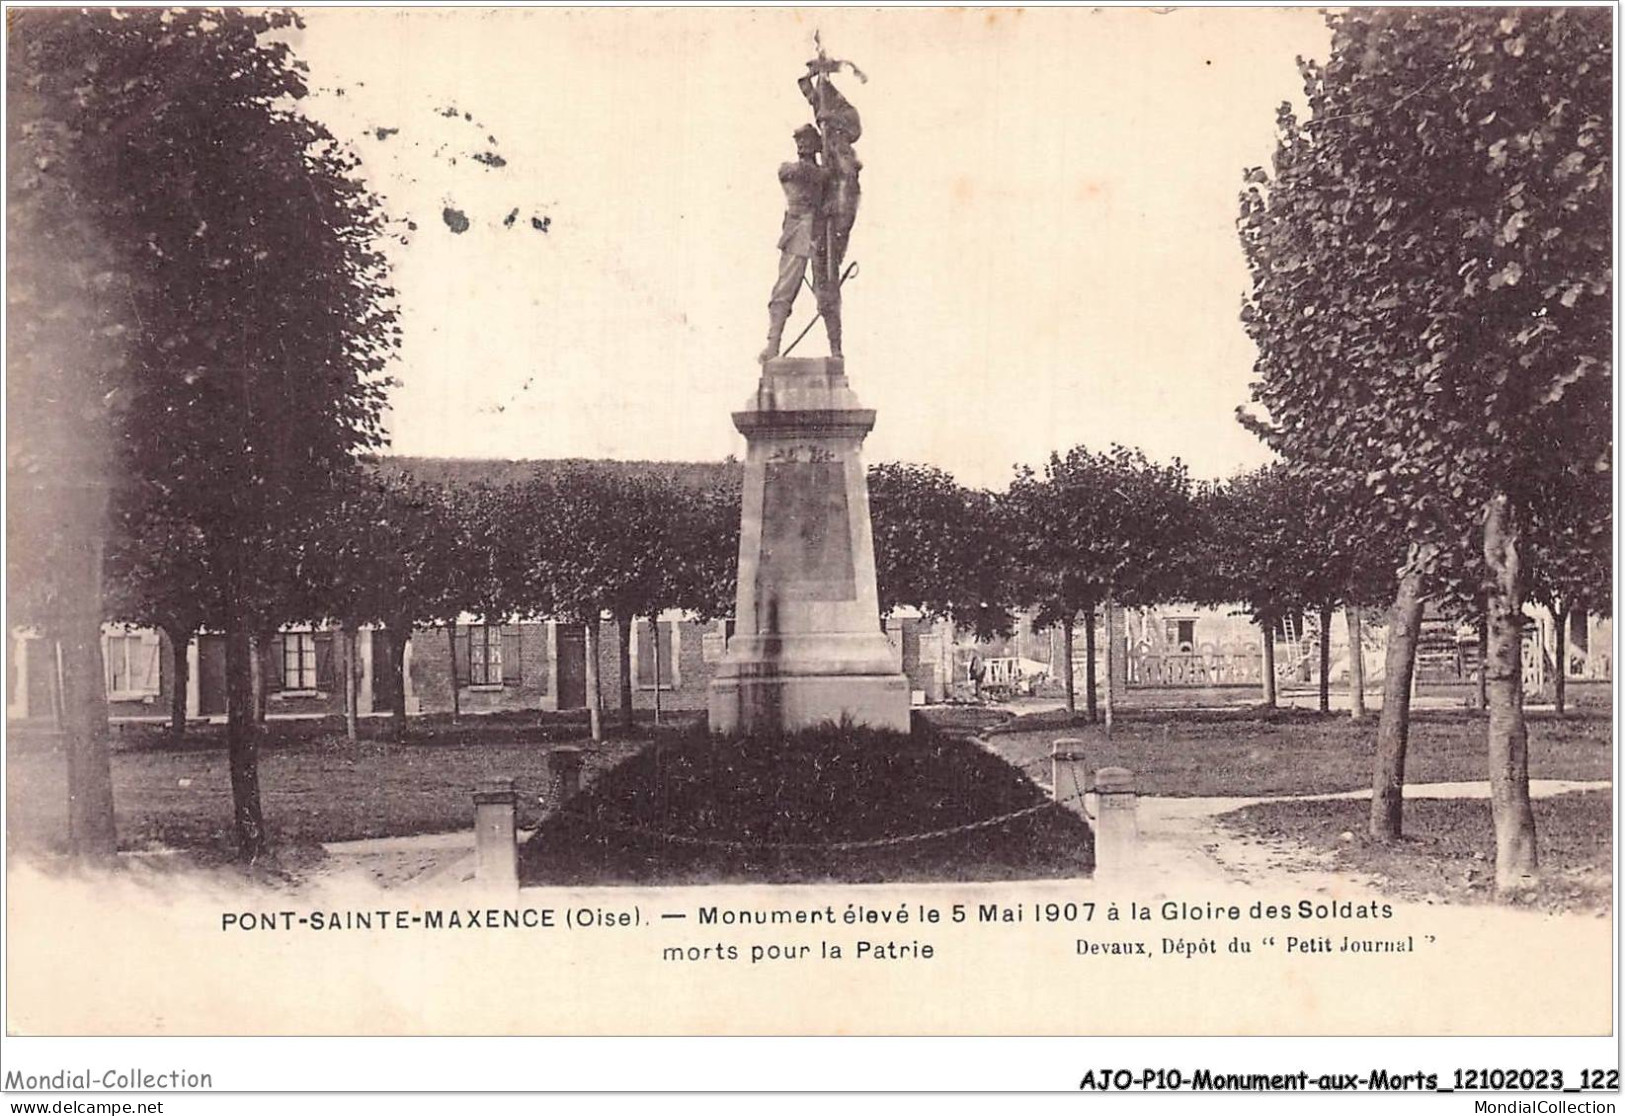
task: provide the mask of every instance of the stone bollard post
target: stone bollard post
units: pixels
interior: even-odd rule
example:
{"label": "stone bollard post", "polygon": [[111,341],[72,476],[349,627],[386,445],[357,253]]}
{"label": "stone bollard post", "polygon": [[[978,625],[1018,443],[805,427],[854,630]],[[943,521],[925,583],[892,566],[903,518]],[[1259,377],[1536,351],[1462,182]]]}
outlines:
{"label": "stone bollard post", "polygon": [[549,764],[555,808],[563,808],[580,791],[580,777],[583,754],[581,748],[573,746],[560,746],[552,749],[549,754]]}
{"label": "stone bollard post", "polygon": [[1050,756],[1052,769],[1052,796],[1055,801],[1066,806],[1074,812],[1087,818],[1088,812],[1084,794],[1088,784],[1085,764],[1084,739],[1079,737],[1061,737],[1053,742]]}
{"label": "stone bollard post", "polygon": [[516,827],[517,792],[512,778],[489,778],[482,781],[474,794],[476,841],[476,881],[482,887],[518,890]]}
{"label": "stone bollard post", "polygon": [[1131,872],[1137,860],[1139,837],[1137,818],[1137,793],[1134,773],[1126,768],[1110,767],[1100,769],[1095,775],[1096,809],[1096,877],[1119,878]]}

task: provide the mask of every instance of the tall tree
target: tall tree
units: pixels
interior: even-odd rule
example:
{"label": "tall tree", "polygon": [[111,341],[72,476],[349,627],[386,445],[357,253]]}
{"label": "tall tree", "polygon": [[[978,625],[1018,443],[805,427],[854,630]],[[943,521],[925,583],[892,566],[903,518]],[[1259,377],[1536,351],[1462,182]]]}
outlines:
{"label": "tall tree", "polygon": [[[1610,469],[1610,23],[1605,11],[1584,9],[1361,9],[1329,16],[1333,42],[1326,65],[1302,64],[1310,117],[1301,123],[1283,106],[1273,173],[1254,169],[1242,205],[1241,230],[1254,281],[1242,318],[1260,348],[1254,397],[1268,410],[1267,437],[1286,456],[1352,472],[1406,524],[1421,556],[1456,549],[1473,533],[1485,573],[1489,715],[1487,737],[1499,889],[1530,886],[1537,868],[1520,672],[1525,530],[1553,471]],[[1373,806],[1372,832],[1384,838],[1398,834],[1378,813],[1379,784]]]}
{"label": "tall tree", "polygon": [[1190,586],[1191,595],[1204,604],[1239,604],[1259,628],[1262,643],[1264,703],[1275,706],[1277,699],[1276,633],[1288,618],[1298,616],[1317,603],[1316,555],[1310,550],[1319,539],[1308,519],[1312,502],[1307,481],[1278,463],[1261,468],[1205,489],[1202,496],[1204,565],[1205,576]]}
{"label": "tall tree", "polygon": [[1140,451],[1116,445],[1102,454],[1078,446],[1063,455],[1052,454],[1042,478],[1025,468],[1014,478],[1004,500],[1013,545],[1012,580],[1022,602],[1036,607],[1039,624],[1059,624],[1063,632],[1063,669],[1069,711],[1076,712],[1072,659],[1073,630],[1081,614],[1086,634],[1086,693],[1089,719],[1097,718],[1094,633],[1098,610],[1108,601],[1127,606],[1147,606],[1175,598],[1184,580],[1185,550],[1194,531],[1190,478],[1179,460],[1166,465],[1151,462]]}
{"label": "tall tree", "polygon": [[308,528],[310,504],[357,451],[379,443],[384,367],[395,338],[376,202],[356,180],[356,164],[323,128],[297,111],[306,90],[303,68],[277,34],[298,22],[291,12],[137,9],[21,12],[11,26],[32,91],[50,106],[50,128],[72,148],[61,165],[75,168],[74,199],[92,218],[122,269],[131,275],[128,390],[120,417],[120,464],[132,499],[202,533],[220,604],[227,645],[230,767],[238,845],[245,859],[259,856],[267,844],[258,791],[257,738],[251,715],[252,634],[276,626],[299,535]]}
{"label": "tall tree", "polygon": [[108,540],[110,495],[127,471],[115,449],[134,374],[131,335],[138,325],[131,302],[137,279],[118,242],[105,236],[89,185],[96,174],[87,131],[96,125],[77,109],[75,86],[96,79],[88,58],[61,41],[66,19],[55,12],[8,12],[7,215],[7,552],[9,621],[38,627],[58,664],[68,775],[68,845],[77,859],[106,862],[116,851],[100,626],[103,612],[101,575]]}

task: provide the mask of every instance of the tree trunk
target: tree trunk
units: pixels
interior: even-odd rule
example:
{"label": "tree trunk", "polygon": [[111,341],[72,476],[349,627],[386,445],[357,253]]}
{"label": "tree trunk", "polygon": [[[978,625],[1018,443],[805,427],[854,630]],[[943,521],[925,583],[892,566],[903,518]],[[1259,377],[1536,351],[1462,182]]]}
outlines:
{"label": "tree trunk", "polygon": [[1115,707],[1115,686],[1114,659],[1116,648],[1113,623],[1114,604],[1109,595],[1104,603],[1104,622],[1103,627],[1106,652],[1106,676],[1104,710],[1104,724],[1107,738],[1110,739],[1114,725]]}
{"label": "tree trunk", "polygon": [[1319,712],[1330,713],[1330,631],[1334,609],[1332,603],[1323,603],[1320,608],[1319,659]]}
{"label": "tree trunk", "polygon": [[269,679],[276,676],[278,665],[272,661],[274,639],[276,634],[274,629],[262,629],[251,636],[253,651],[251,673],[253,687],[252,700],[255,724],[262,727],[266,724],[269,705]]}
{"label": "tree trunk", "polygon": [[1084,609],[1085,644],[1085,693],[1087,718],[1090,723],[1098,721],[1096,656],[1097,650],[1095,627],[1097,615],[1094,607]]}
{"label": "tree trunk", "polygon": [[1523,708],[1521,649],[1523,623],[1519,545],[1520,526],[1516,509],[1504,494],[1497,494],[1490,502],[1484,526],[1483,543],[1489,590],[1486,610],[1488,619],[1488,748],[1491,808],[1496,840],[1496,889],[1505,895],[1534,887],[1538,865],[1535,825],[1529,796],[1527,728]]}
{"label": "tree trunk", "polygon": [[342,626],[345,718],[347,740],[352,744],[358,741],[358,702],[357,659],[358,629],[353,625]]}
{"label": "tree trunk", "polygon": [[617,613],[614,618],[619,640],[617,663],[619,674],[619,709],[620,723],[624,729],[630,730],[634,722],[633,693],[630,646],[633,617]]}
{"label": "tree trunk", "polygon": [[661,694],[662,664],[658,634],[658,611],[651,616],[651,628],[654,633],[653,654],[655,685],[653,697],[653,716],[654,724],[658,726],[661,720]]}
{"label": "tree trunk", "polygon": [[226,662],[228,705],[227,735],[235,830],[240,858],[251,862],[260,858],[268,849],[261,805],[257,768],[259,731],[254,714],[254,664],[256,656],[251,635],[241,618],[228,619],[226,635]]}
{"label": "tree trunk", "polygon": [[596,617],[584,624],[585,678],[586,701],[588,706],[590,735],[593,742],[603,742],[602,714],[602,702],[600,690],[599,649],[599,621]]}
{"label": "tree trunk", "polygon": [[1383,693],[1374,765],[1372,805],[1367,829],[1374,839],[1385,842],[1397,841],[1402,833],[1403,790],[1408,731],[1408,720],[1417,641],[1423,610],[1424,564],[1433,549],[1413,546],[1389,613]]}
{"label": "tree trunk", "polygon": [[188,647],[193,633],[189,630],[182,631],[178,626],[165,626],[163,630],[170,643],[171,656],[170,733],[171,742],[179,745],[184,739],[187,716],[187,694],[189,683],[189,668]]}
{"label": "tree trunk", "polygon": [[64,690],[64,655],[62,642],[58,637],[48,640],[52,658],[51,662],[50,683],[51,711],[53,724],[60,731],[66,731],[67,719]]}
{"label": "tree trunk", "polygon": [[266,699],[264,683],[264,662],[258,637],[253,634],[249,634],[249,692],[247,708],[250,712],[250,718],[255,725],[263,726],[265,722],[266,708]]}
{"label": "tree trunk", "polygon": [[449,673],[452,710],[452,723],[457,724],[460,720],[460,684],[458,667],[457,622],[454,620],[447,623],[446,628],[448,641],[450,669]]}
{"label": "tree trunk", "polygon": [[1074,620],[1070,615],[1062,620],[1063,638],[1063,646],[1062,650],[1066,708],[1068,713],[1072,715],[1076,714],[1075,684],[1073,666],[1073,634]]}
{"label": "tree trunk", "polygon": [[388,668],[391,673],[391,707],[392,731],[397,738],[402,737],[406,730],[407,718],[405,656],[410,630],[409,622],[386,626],[388,637]]}
{"label": "tree trunk", "polygon": [[1556,668],[1554,678],[1554,699],[1556,716],[1563,717],[1566,711],[1566,678],[1567,634],[1568,619],[1572,610],[1566,607],[1560,610],[1554,606],[1552,612],[1555,623],[1555,651]]}
{"label": "tree trunk", "polygon": [[1364,697],[1365,677],[1364,672],[1362,622],[1361,608],[1349,604],[1345,609],[1349,645],[1351,712],[1351,719],[1358,722],[1364,720],[1366,713]]}
{"label": "tree trunk", "polygon": [[1258,622],[1262,635],[1263,667],[1263,702],[1266,707],[1274,708],[1277,704],[1275,656],[1273,623],[1259,618]]}
{"label": "tree trunk", "polygon": [[78,567],[65,580],[77,589],[57,642],[63,729],[68,763],[68,834],[71,856],[84,863],[109,863],[116,857],[117,844],[109,751],[105,668],[101,637],[102,583],[102,546],[98,538],[72,553]]}
{"label": "tree trunk", "polygon": [[1476,709],[1480,711],[1487,709],[1488,701],[1486,664],[1488,656],[1488,627],[1486,618],[1481,615],[1478,627],[1478,638],[1479,664],[1475,689]]}

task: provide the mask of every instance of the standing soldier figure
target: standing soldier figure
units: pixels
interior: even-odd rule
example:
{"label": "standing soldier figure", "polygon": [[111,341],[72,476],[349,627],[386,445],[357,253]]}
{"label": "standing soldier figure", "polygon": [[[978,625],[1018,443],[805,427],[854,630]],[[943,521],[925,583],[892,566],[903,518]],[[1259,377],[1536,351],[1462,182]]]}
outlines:
{"label": "standing soldier figure", "polygon": [[[822,143],[818,128],[804,124],[793,133],[799,159],[781,164],[778,176],[786,198],[786,210],[778,246],[781,252],[778,278],[770,295],[768,340],[759,360],[764,362],[778,355],[783,332],[807,268],[823,235],[821,215],[829,173],[818,161]],[[825,311],[825,299],[815,284],[820,310]]]}

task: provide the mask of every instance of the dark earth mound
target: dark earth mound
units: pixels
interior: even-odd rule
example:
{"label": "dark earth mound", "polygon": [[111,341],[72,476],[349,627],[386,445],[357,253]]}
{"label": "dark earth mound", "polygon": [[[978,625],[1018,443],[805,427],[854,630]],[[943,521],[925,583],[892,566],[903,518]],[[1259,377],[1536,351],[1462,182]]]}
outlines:
{"label": "dark earth mound", "polygon": [[[1086,876],[1093,869],[1093,836],[1088,824],[1067,809],[1054,804],[1016,769],[973,743],[918,722],[911,736],[834,726],[785,738],[712,739],[702,734],[655,742],[608,773],[545,821],[521,852],[521,876],[524,883],[549,885],[952,881]],[[959,827],[1031,809],[1020,817],[971,829]],[[918,840],[894,841],[940,830],[952,831]],[[839,848],[841,842],[866,842],[860,847]]]}

